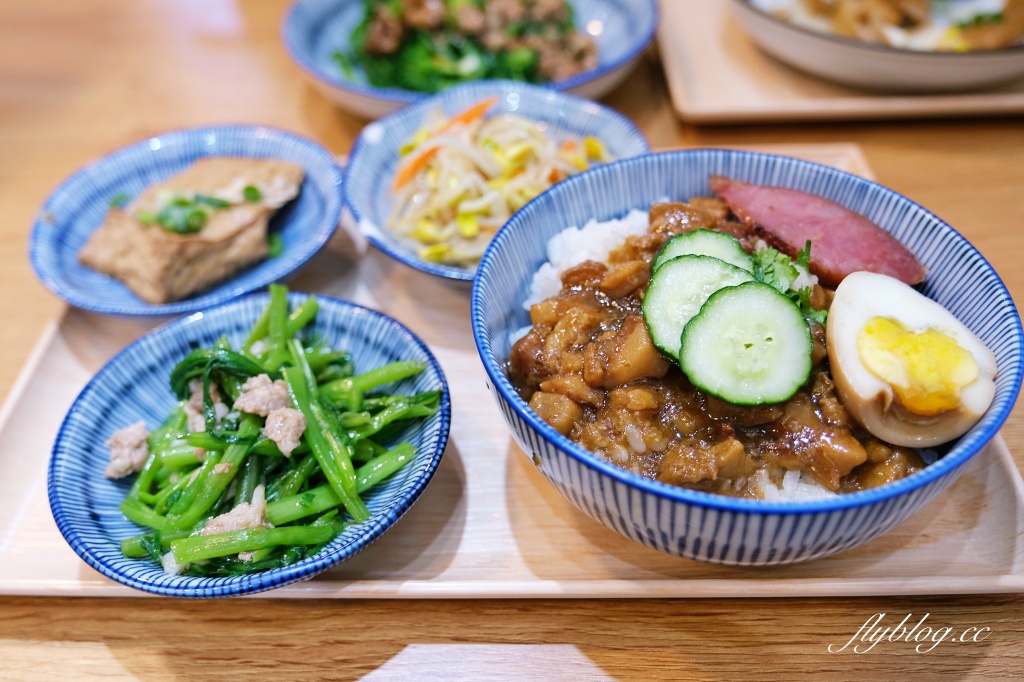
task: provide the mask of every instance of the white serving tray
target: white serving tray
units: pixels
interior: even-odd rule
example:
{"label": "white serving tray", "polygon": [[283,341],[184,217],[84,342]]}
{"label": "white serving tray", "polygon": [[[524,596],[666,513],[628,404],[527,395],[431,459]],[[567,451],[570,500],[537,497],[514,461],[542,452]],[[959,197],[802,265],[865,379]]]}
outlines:
{"label": "white serving tray", "polygon": [[[312,580],[261,593],[254,597],[360,598],[699,597],[817,596],[1007,592],[1024,591],[1024,484],[1001,438],[977,456],[959,481],[929,507],[887,535],[840,555],[793,566],[752,569],[718,567],[669,556],[626,540],[575,509],[551,487],[513,441],[489,392],[471,335],[468,285],[450,283],[400,265],[374,249],[362,256],[341,233],[291,284],[293,289],[317,292],[376,307],[404,322],[432,348],[448,377],[454,409],[450,444],[435,477],[414,507],[383,539],[349,561]],[[108,580],[87,566],[64,542],[51,517],[47,499],[46,474],[50,450],[61,421],[75,396],[107,359],[160,321],[116,318],[68,309],[45,330],[0,414],[0,594],[71,596],[137,596],[143,594]],[[864,175],[871,175],[858,148],[851,145],[803,145],[765,149],[821,162]]]}
{"label": "white serving tray", "polygon": [[806,120],[839,120],[1008,114],[1024,111],[1024,80],[992,89],[968,93],[908,95],[877,94],[841,86],[801,72],[778,61],[762,52],[744,32],[731,15],[728,0],[660,0],[661,15],[657,39],[659,51],[674,108],[683,119],[695,123],[731,123]]}

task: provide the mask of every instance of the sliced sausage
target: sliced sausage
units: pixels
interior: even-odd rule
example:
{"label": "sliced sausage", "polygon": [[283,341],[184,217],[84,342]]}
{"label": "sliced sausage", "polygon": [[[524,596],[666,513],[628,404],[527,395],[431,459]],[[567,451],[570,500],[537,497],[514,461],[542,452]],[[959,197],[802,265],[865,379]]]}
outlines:
{"label": "sliced sausage", "polygon": [[729,206],[735,215],[752,227],[772,246],[794,258],[810,239],[812,243],[810,268],[825,286],[834,288],[849,274],[858,271],[868,271],[888,275],[911,285],[924,281],[926,269],[909,250],[890,234],[866,218],[828,199],[793,189],[758,185],[714,175],[710,180],[712,188]]}

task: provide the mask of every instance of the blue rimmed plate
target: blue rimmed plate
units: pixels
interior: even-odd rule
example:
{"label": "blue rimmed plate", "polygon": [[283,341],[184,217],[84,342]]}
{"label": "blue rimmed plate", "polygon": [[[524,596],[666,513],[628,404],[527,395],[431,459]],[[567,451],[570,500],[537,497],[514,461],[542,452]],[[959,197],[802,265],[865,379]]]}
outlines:
{"label": "blue rimmed plate", "polygon": [[[291,6],[282,27],[282,38],[289,54],[318,88],[343,108],[370,119],[375,119],[427,96],[423,93],[400,89],[375,87],[369,84],[362,70],[353,66],[347,74],[333,57],[335,52],[348,50],[351,33],[361,21],[365,11],[365,0],[299,0]],[[658,18],[657,0],[569,0],[574,9],[577,29],[593,37],[597,45],[599,62],[597,68],[549,85],[553,88],[589,98],[600,98],[623,81],[653,38]]]}
{"label": "blue rimmed plate", "polygon": [[[85,165],[59,185],[45,201],[34,224],[29,245],[30,260],[39,278],[50,290],[73,305],[90,311],[120,315],[173,315],[207,308],[280,280],[299,268],[325,244],[337,227],[341,211],[343,173],[331,153],[318,144],[292,133],[262,126],[226,125],[172,131],[135,143]],[[298,197],[280,210],[270,222],[270,232],[280,234],[284,247],[281,255],[264,260],[187,299],[165,304],[151,304],[142,300],[119,281],[80,264],[76,256],[94,230],[100,226],[114,198],[120,195],[135,196],[147,187],[185,169],[198,158],[209,155],[280,159],[301,164],[307,173]]]}
{"label": "blue rimmed plate", "polygon": [[[139,339],[109,361],[84,388],[68,412],[54,443],[48,474],[48,493],[53,516],[62,535],[77,554],[92,567],[110,579],[137,589],[169,596],[200,597],[230,596],[262,591],[309,578],[350,557],[374,542],[412,506],[433,476],[447,444],[451,416],[450,398],[444,373],[425,344],[400,323],[383,314],[345,301],[319,296],[320,310],[309,331],[320,334],[335,347],[349,351],[359,372],[396,360],[421,360],[428,366],[418,375],[394,385],[397,393],[442,390],[440,410],[432,417],[415,422],[395,438],[411,442],[417,448],[413,462],[363,496],[372,515],[368,521],[352,525],[316,555],[291,565],[246,576],[202,578],[168,574],[150,560],[123,558],[119,541],[146,531],[124,518],[118,509],[131,484],[129,479],[114,481],[102,476],[109,456],[104,443],[115,430],[142,419],[150,431],[161,423],[177,403],[168,385],[169,371],[194,347],[211,346],[224,334],[237,346],[270,299],[266,294],[254,294],[167,324]],[[292,306],[304,299],[305,295],[289,294]]]}
{"label": "blue rimmed plate", "polygon": [[418,129],[431,111],[439,110],[450,116],[490,96],[499,97],[490,115],[508,113],[547,123],[549,132],[554,138],[592,136],[602,139],[613,158],[620,159],[649,153],[649,147],[645,137],[630,120],[615,111],[591,101],[546,88],[510,81],[483,81],[452,87],[432,97],[405,108],[367,126],[355,141],[346,169],[344,192],[345,200],[361,230],[374,245],[392,257],[416,269],[450,279],[468,281],[473,279],[475,267],[462,267],[428,262],[418,256],[415,245],[392,234],[386,227],[386,220],[392,201],[393,178],[399,162],[399,150]]}

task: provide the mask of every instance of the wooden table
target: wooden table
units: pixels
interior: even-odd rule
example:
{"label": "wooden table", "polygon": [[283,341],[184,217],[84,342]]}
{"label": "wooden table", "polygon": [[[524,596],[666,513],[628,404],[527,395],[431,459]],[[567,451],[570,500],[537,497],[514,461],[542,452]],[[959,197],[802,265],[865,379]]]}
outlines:
{"label": "wooden table", "polygon": [[[0,597],[0,678],[30,679],[122,676],[144,678],[236,678],[255,673],[291,678],[346,678],[407,679],[414,673],[439,679],[550,678],[595,679],[792,679],[798,673],[835,677],[1011,679],[1024,675],[1024,595],[949,597],[767,600],[307,601],[242,600],[201,602],[175,600]],[[61,312],[63,304],[36,281],[26,258],[26,241],[37,207],[56,184],[85,161],[150,134],[185,126],[238,121],[281,126],[317,139],[336,153],[346,153],[365,122],[339,111],[307,83],[281,47],[278,29],[287,0],[5,0],[0,7],[0,323],[0,395],[5,397],[45,324]],[[655,147],[851,141],[860,144],[879,181],[923,204],[958,228],[994,264],[1018,302],[1024,294],[1024,119],[1007,119],[700,127],[684,125],[673,115],[657,60],[651,56],[606,102],[636,121]],[[883,642],[866,654],[828,652],[828,645],[843,646],[873,613],[929,615],[935,626],[991,628],[985,641],[942,645],[925,654],[908,644]],[[1024,415],[1017,409],[1002,432],[1019,466],[1024,466]]]}

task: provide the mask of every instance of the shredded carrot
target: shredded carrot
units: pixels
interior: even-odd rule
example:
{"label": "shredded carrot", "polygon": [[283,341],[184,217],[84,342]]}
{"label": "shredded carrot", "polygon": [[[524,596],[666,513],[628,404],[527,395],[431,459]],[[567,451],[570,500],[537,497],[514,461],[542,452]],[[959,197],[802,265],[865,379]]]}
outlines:
{"label": "shredded carrot", "polygon": [[577,147],[576,141],[571,139],[565,141],[561,146],[561,151],[568,152],[574,151]]}
{"label": "shredded carrot", "polygon": [[[460,124],[464,125],[482,117],[487,111],[497,103],[498,97],[492,96],[479,102],[450,118],[430,134],[430,138],[441,134]],[[398,190],[412,180],[439,149],[435,147],[408,161],[397,173],[394,182],[394,191]]]}
{"label": "shredded carrot", "polygon": [[480,118],[491,108],[497,103],[498,99],[495,95],[481,101],[473,105],[449,119],[433,132],[432,135],[438,135],[445,132],[458,125],[464,125]]}
{"label": "shredded carrot", "polygon": [[394,191],[399,190],[414,178],[424,167],[427,163],[438,151],[438,147],[433,147],[417,156],[412,158],[400,168],[396,174],[394,182]]}

